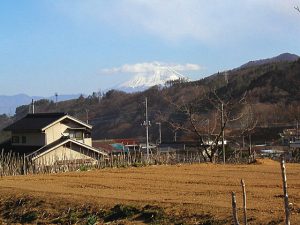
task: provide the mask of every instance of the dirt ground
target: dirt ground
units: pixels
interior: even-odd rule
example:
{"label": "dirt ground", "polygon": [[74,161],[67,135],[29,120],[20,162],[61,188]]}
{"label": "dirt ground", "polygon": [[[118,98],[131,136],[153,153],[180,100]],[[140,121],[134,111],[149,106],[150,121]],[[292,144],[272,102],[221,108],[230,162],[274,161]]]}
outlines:
{"label": "dirt ground", "polygon": [[[167,215],[180,217],[192,224],[198,224],[196,215],[211,215],[227,224],[231,224],[231,192],[236,191],[239,219],[242,223],[242,191],[239,179],[244,178],[246,185],[249,224],[283,224],[284,216],[280,164],[270,160],[260,160],[259,162],[249,165],[224,165],[202,164],[165,166],[167,165],[132,168],[118,168],[58,174],[6,177],[0,178],[0,201],[4,202],[9,198],[20,198],[26,196],[48,203],[46,211],[52,211],[51,207],[63,207],[67,208],[73,205],[82,205],[97,206],[106,208],[121,204],[131,205],[142,207],[148,204],[162,207]],[[291,218],[291,224],[300,224],[300,164],[287,164],[287,170],[288,190],[292,213]],[[193,223],[190,217],[195,218]],[[137,224],[137,221],[130,224]]]}

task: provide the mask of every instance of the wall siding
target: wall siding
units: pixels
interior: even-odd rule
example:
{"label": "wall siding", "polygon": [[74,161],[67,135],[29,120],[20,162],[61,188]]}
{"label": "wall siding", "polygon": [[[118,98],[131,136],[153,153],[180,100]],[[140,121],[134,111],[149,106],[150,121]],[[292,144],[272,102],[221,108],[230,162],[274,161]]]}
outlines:
{"label": "wall siding", "polygon": [[73,144],[69,147],[65,146],[61,146],[35,159],[36,164],[52,165],[59,161],[69,161],[81,159],[94,159],[93,155],[95,155],[90,151],[85,149],[77,145]]}

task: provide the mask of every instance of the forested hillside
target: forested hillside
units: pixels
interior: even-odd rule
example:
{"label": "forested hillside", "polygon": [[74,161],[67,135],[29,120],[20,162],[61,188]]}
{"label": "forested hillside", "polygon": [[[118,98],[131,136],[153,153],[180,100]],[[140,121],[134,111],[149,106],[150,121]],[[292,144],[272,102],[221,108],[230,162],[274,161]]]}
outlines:
{"label": "forested hillside", "polygon": [[[183,127],[188,123],[187,109],[193,112],[193,118],[201,120],[208,119],[217,123],[218,104],[215,100],[226,102],[237,102],[243,97],[244,102],[229,113],[242,112],[245,108],[251,106],[252,113],[257,120],[256,126],[272,126],[276,124],[290,124],[299,119],[300,85],[300,60],[293,62],[278,62],[236,69],[229,71],[215,74],[207,78],[192,82],[180,81],[169,82],[166,86],[162,87],[155,86],[143,92],[129,94],[124,92],[112,90],[102,94],[94,93],[86,98],[81,96],[77,99],[55,103],[48,100],[40,100],[35,103],[35,112],[66,112],[83,120],[87,120],[94,126],[93,137],[98,139],[111,138],[120,138],[143,137],[145,128],[141,125],[145,119],[145,96],[148,100],[149,118],[151,122],[150,133],[151,140],[155,142],[158,138],[158,126],[156,122],[162,122],[163,140],[172,140],[176,131],[179,139],[190,137]],[[17,108],[14,119],[18,119],[28,113],[30,106],[26,105]],[[229,123],[228,127],[238,128],[240,122]],[[6,124],[8,120],[2,120],[2,125]],[[204,124],[203,129],[208,126]]]}

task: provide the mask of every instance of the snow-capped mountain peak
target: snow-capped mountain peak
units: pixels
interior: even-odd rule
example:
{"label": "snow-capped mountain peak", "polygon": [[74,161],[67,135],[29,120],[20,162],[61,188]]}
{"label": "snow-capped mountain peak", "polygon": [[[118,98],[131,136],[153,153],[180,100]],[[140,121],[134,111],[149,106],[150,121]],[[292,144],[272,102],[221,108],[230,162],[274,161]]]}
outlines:
{"label": "snow-capped mountain peak", "polygon": [[163,85],[168,81],[176,80],[180,79],[184,79],[188,80],[188,78],[181,74],[168,68],[161,68],[149,73],[151,72],[145,73],[141,73],[137,74],[131,79],[117,86],[116,89],[128,92],[142,91],[156,85]]}

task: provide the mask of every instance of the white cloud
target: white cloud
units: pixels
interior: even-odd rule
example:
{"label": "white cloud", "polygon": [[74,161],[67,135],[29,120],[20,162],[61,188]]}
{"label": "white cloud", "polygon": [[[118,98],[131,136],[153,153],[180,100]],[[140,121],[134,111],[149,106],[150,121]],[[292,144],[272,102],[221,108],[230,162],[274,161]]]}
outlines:
{"label": "white cloud", "polygon": [[166,40],[177,41],[192,39],[198,40],[203,42],[220,41],[227,38],[236,38],[240,36],[256,35],[269,32],[280,32],[287,30],[291,27],[298,29],[295,22],[295,18],[300,18],[294,11],[293,7],[300,1],[296,0],[241,0],[173,0],[169,1],[159,0],[121,0],[111,1],[89,0],[81,1],[74,0],[57,3],[59,8],[72,17],[86,22],[90,20],[95,21],[105,26],[110,26],[129,35],[144,32],[162,38]]}
{"label": "white cloud", "polygon": [[159,62],[143,62],[145,63],[127,64],[123,65],[120,67],[110,68],[101,70],[102,73],[111,74],[121,73],[136,74],[146,74],[158,71],[165,70],[173,70],[179,72],[199,71],[203,69],[203,67],[197,64],[193,64],[189,63],[185,64],[174,64]]}

